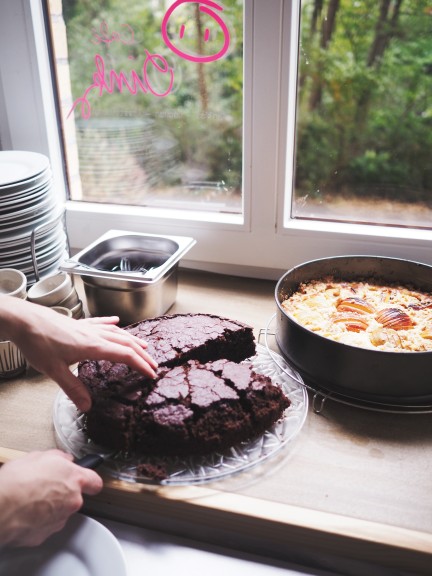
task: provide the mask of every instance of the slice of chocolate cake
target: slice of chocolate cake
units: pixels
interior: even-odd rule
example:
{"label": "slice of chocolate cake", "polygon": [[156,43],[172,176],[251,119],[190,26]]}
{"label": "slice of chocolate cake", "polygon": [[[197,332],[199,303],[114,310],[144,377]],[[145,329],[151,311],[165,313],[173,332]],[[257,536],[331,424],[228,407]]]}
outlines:
{"label": "slice of chocolate cake", "polygon": [[[147,320],[128,326],[126,330],[145,340],[148,345],[147,351],[158,363],[160,367],[180,365],[191,359],[197,360],[202,363],[223,358],[238,362],[255,355],[255,342],[252,328],[240,322],[208,314],[178,314],[176,315],[167,315]],[[118,395],[117,384],[121,384],[121,394],[133,394],[134,384],[142,380],[142,375],[131,370],[126,365],[107,361],[87,361],[79,363],[78,376],[91,390],[97,385],[97,395]]]}
{"label": "slice of chocolate cake", "polygon": [[157,361],[160,366],[172,366],[181,364],[192,358],[202,363],[220,358],[225,358],[238,362],[255,354],[255,345],[252,327],[240,322],[209,314],[178,314],[176,315],[167,315],[133,324],[124,329],[145,340],[148,344],[148,352]]}
{"label": "slice of chocolate cake", "polygon": [[[137,386],[133,400],[126,400],[131,396],[118,390],[118,394],[110,398],[97,396],[93,388],[94,404],[87,417],[87,431],[90,439],[115,449],[124,449],[146,455],[165,456],[203,455],[215,451],[219,451],[259,436],[282,416],[289,403],[281,389],[266,376],[255,373],[250,362],[240,364],[224,359],[202,365],[194,359],[174,368],[164,368],[159,371],[159,376],[151,389],[144,380],[141,387]],[[130,383],[125,383],[126,390]]]}

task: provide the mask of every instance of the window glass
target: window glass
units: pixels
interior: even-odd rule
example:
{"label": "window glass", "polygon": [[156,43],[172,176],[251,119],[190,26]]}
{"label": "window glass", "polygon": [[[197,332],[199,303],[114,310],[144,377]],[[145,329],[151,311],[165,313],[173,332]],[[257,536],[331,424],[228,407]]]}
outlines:
{"label": "window glass", "polygon": [[309,218],[419,227],[432,227],[432,43],[432,7],[429,0],[303,0],[301,4],[301,21],[296,130],[295,190],[292,203],[292,217]]}
{"label": "window glass", "polygon": [[202,1],[180,0],[63,0],[61,9],[58,2],[50,1],[51,24],[71,200],[194,209],[203,209],[239,213],[242,207],[243,71],[243,0]]}

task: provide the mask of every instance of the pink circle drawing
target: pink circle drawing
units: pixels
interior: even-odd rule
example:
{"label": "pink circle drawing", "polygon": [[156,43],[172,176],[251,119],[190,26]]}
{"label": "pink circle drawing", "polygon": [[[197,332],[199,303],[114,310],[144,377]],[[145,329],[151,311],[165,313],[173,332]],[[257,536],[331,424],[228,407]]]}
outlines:
{"label": "pink circle drawing", "polygon": [[[223,10],[222,6],[211,0],[177,0],[173,4],[167,11],[162,22],[161,29],[162,37],[167,47],[181,58],[195,62],[211,62],[222,58],[228,50],[230,43],[230,36],[229,31],[224,21],[215,10]],[[206,56],[198,56],[190,54],[176,47],[168,35],[168,22],[173,12],[181,5],[190,3],[199,4],[199,10],[206,14],[218,24],[223,34],[224,40],[222,48],[217,53]],[[179,39],[182,40],[185,32],[185,24],[180,25]],[[210,38],[210,33],[208,27],[204,33],[204,41],[207,42]]]}

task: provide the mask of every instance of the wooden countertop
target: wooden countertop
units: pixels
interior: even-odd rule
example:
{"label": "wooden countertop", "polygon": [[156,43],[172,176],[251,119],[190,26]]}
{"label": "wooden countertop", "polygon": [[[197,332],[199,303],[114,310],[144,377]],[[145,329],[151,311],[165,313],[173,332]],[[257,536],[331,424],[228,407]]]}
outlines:
{"label": "wooden countertop", "polygon": [[[363,562],[366,553],[373,562],[416,573],[430,573],[432,558],[432,414],[398,414],[375,412],[327,401],[321,414],[315,413],[311,407],[301,433],[274,470],[267,467],[265,472],[216,487],[153,488],[106,479],[103,494],[86,501],[87,510],[100,515],[224,543],[230,532],[233,545],[254,545],[256,551],[284,557],[288,540],[292,543],[291,554],[313,556],[317,562],[335,556],[340,561],[351,556]],[[180,270],[177,300],[170,313],[205,312],[234,318],[252,325],[258,340],[276,311],[274,300],[274,282]],[[30,450],[55,447],[52,413],[53,402],[58,389],[55,383],[30,370],[23,378],[0,382],[0,462]]]}

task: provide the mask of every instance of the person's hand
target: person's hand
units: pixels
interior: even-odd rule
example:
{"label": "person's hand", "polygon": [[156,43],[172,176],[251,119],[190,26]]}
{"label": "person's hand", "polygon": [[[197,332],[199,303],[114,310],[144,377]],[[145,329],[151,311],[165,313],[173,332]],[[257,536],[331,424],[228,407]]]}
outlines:
{"label": "person's hand", "polygon": [[81,508],[83,501],[83,494],[96,495],[103,487],[102,478],[94,471],[78,466],[72,462],[72,456],[56,449],[43,452],[32,452],[21,458],[6,463],[0,469],[0,544],[12,546],[37,546],[52,534],[61,530],[70,516]]}
{"label": "person's hand", "polygon": [[2,297],[0,304],[9,301],[9,310],[0,307],[0,318],[8,320],[8,338],[14,341],[29,362],[34,368],[55,380],[81,411],[88,411],[92,405],[90,395],[85,385],[70,371],[69,366],[83,360],[105,360],[127,364],[131,368],[152,378],[156,377],[154,369],[158,366],[146,351],[147,344],[141,339],[123,330],[116,325],[120,319],[116,316],[76,320],[61,315],[47,307],[16,299]]}
{"label": "person's hand", "polygon": [[38,332],[31,340],[28,335],[19,339],[18,346],[30,364],[36,369],[55,380],[81,411],[88,411],[91,405],[91,400],[89,392],[80,380],[70,371],[69,366],[81,360],[89,359],[94,360],[107,360],[115,362],[121,362],[142,373],[153,378],[155,377],[154,369],[158,366],[145,350],[146,342],[117,327],[118,317],[91,318],[80,320],[70,319],[46,308],[54,317],[44,314],[43,323],[33,327]]}

